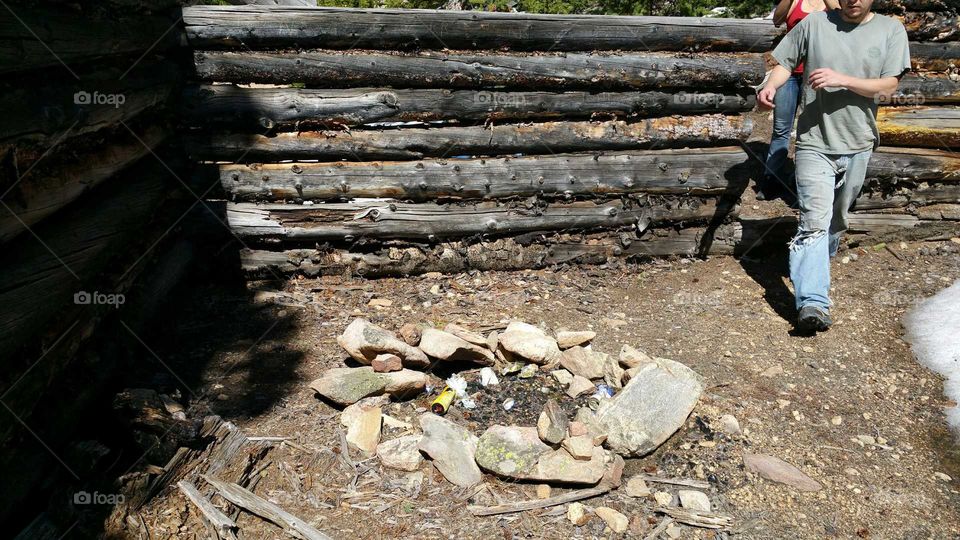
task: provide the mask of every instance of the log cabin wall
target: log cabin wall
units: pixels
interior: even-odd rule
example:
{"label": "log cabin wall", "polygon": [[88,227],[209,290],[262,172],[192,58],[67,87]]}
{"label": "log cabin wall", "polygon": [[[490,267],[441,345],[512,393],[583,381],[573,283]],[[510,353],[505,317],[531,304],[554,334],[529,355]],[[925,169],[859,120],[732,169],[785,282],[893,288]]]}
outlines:
{"label": "log cabin wall", "polygon": [[[148,355],[123,328],[138,329],[154,301],[142,291],[164,288],[157,284],[170,277],[171,227],[182,212],[184,198],[175,173],[184,161],[168,143],[175,127],[169,113],[171,100],[179,96],[183,78],[182,62],[175,60],[181,40],[179,3],[170,0],[86,2],[51,1],[5,2],[0,17],[0,104],[0,239],[5,255],[0,261],[3,286],[0,290],[0,358],[5,359],[0,395],[0,474],[5,480],[0,488],[0,522],[13,525],[28,515],[19,510],[37,508],[45,489],[60,478],[72,483],[85,473],[70,448],[86,413],[123,357]],[[163,266],[166,276],[152,271]]]}
{"label": "log cabin wall", "polygon": [[[199,188],[227,201],[227,220],[243,245],[242,262],[250,277],[348,272],[371,276],[474,269],[520,269],[567,262],[599,263],[616,256],[635,257],[741,252],[755,245],[768,225],[763,219],[738,219],[740,194],[762,171],[761,148],[749,142],[756,122],[754,88],[764,79],[765,56],[781,33],[768,20],[524,14],[478,12],[241,6],[197,6],[183,9],[187,42],[193,53],[194,75],[183,97],[188,153],[208,168],[196,180]],[[957,219],[959,160],[949,150],[957,144],[958,56],[956,2],[944,0],[877,0],[877,8],[904,21],[911,39],[916,67],[881,114],[884,146],[874,157],[853,232],[868,233],[915,226],[929,220]],[[768,235],[767,241],[783,241],[782,235]]]}

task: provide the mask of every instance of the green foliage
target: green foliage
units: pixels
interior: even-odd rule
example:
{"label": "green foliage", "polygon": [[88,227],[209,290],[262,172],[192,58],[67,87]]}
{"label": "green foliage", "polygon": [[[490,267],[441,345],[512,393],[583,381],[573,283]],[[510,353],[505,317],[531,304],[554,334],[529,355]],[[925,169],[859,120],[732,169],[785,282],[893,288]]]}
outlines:
{"label": "green foliage", "polygon": [[[774,6],[771,0],[735,0],[724,2],[717,0],[460,0],[464,9],[505,12],[513,10],[534,13],[575,14],[644,15],[679,16],[706,16],[714,7],[725,6],[728,11],[721,16],[727,17],[748,18],[763,16],[771,12]],[[318,5],[327,6],[366,8],[384,7],[391,8],[414,8],[437,9],[447,4],[447,0],[318,0]]]}

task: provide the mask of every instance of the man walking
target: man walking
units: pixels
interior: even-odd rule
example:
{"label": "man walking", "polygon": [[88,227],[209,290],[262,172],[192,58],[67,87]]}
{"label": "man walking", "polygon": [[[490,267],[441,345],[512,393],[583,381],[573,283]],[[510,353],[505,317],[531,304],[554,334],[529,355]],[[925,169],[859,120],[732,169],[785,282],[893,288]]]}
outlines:
{"label": "man walking", "polygon": [[790,273],[799,313],[797,325],[802,332],[825,331],[833,324],[829,313],[830,257],[836,254],[842,233],[847,229],[847,214],[861,191],[870,155],[879,143],[876,115],[878,104],[895,92],[901,76],[911,68],[906,30],[898,20],[870,12],[873,0],[840,0],[840,10],[812,13],[791,30],[771,54],[778,61],[767,84],[758,94],[760,105],[772,109],[777,89],[787,81],[797,64],[804,63],[804,81],[798,123],[795,161],[800,215],[800,228],[790,244]]}

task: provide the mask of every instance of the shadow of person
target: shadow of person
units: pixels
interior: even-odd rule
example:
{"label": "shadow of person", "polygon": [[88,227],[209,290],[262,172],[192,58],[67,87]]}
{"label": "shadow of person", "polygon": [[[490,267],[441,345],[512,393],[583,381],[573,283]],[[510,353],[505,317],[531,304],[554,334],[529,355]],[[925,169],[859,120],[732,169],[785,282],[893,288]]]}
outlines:
{"label": "shadow of person", "polygon": [[788,287],[785,280],[789,275],[789,258],[786,245],[773,248],[767,248],[762,251],[756,250],[741,256],[739,262],[744,271],[758,284],[764,289],[764,299],[777,314],[785,320],[791,323],[796,322],[797,314],[793,293]]}

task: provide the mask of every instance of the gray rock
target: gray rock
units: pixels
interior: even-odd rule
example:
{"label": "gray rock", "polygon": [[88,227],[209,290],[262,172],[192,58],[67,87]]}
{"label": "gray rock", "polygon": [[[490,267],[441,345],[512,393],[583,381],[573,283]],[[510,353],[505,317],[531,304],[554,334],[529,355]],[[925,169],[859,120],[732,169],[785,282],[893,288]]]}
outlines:
{"label": "gray rock", "polygon": [[596,336],[596,332],[590,331],[565,331],[564,330],[556,332],[556,337],[558,345],[561,349],[567,349],[576,346],[585,344],[593,340]]}
{"label": "gray rock", "polygon": [[422,351],[431,357],[446,361],[462,361],[473,362],[485,365],[491,365],[495,362],[493,353],[487,349],[473,344],[452,334],[432,328],[425,328],[422,333],[419,346]]}
{"label": "gray rock", "polygon": [[420,423],[423,430],[423,435],[419,444],[419,449],[431,458],[433,464],[442,475],[450,482],[461,487],[467,487],[475,485],[482,480],[482,474],[475,460],[478,438],[462,426],[431,413],[425,413],[420,418]]}
{"label": "gray rock", "polygon": [[710,512],[711,510],[711,504],[707,495],[701,491],[693,490],[679,490],[678,494],[681,506],[688,509],[697,511]]}
{"label": "gray rock", "polygon": [[681,427],[699,399],[704,389],[701,377],[685,365],[667,359],[657,359],[656,361],[641,367],[634,377],[611,399],[602,401],[596,411],[596,422],[607,436],[606,446],[623,456],[643,456],[654,450]]}
{"label": "gray rock", "polygon": [[604,376],[604,359],[602,355],[584,347],[576,346],[564,351],[560,357],[559,361],[560,365],[573,374],[589,379],[600,378]]}
{"label": "gray rock", "polygon": [[626,368],[633,368],[654,362],[653,358],[643,352],[628,345],[623,345],[619,354],[619,362]]}
{"label": "gray rock", "polygon": [[573,375],[568,371],[564,369],[558,369],[551,372],[551,374],[554,378],[562,387],[566,388],[571,383],[573,379]]}
{"label": "gray rock", "polygon": [[408,435],[387,441],[381,442],[377,447],[376,453],[384,467],[400,470],[409,471],[416,471],[420,466],[423,460],[422,456],[419,450],[419,444],[422,436],[418,434],[413,435]]}
{"label": "gray rock", "polygon": [[540,365],[546,364],[551,362],[560,356],[560,350],[555,339],[548,336],[537,327],[521,322],[512,322],[499,337],[499,347],[514,355]]}
{"label": "gray rock", "polygon": [[744,464],[748,470],[766,479],[794,487],[802,491],[817,491],[822,488],[821,484],[804,473],[796,467],[776,457],[763,454],[755,454],[744,452],[743,457]]}
{"label": "gray rock", "polygon": [[541,441],[536,428],[529,427],[493,425],[482,434],[477,445],[476,459],[481,468],[502,476],[519,479],[526,478],[533,472],[540,456],[550,452],[551,448]]}
{"label": "gray rock", "polygon": [[572,398],[575,398],[585,393],[594,391],[596,387],[590,380],[575,374],[570,384],[566,390],[566,394]]}
{"label": "gray rock", "polygon": [[591,459],[594,447],[593,441],[593,437],[589,435],[582,435],[575,437],[568,437],[562,441],[562,446],[570,455],[579,460]]}
{"label": "gray rock", "polygon": [[591,458],[587,460],[576,459],[564,449],[554,450],[540,457],[534,471],[524,479],[548,482],[552,482],[593,485],[599,482],[603,477],[607,467],[608,459],[607,452],[599,447],[594,447]]}
{"label": "gray rock", "polygon": [[310,385],[312,389],[324,397],[341,405],[350,405],[366,397],[387,394],[399,398],[407,397],[422,392],[429,380],[428,376],[421,372],[405,369],[400,371],[387,373],[376,373],[371,366],[354,368],[333,368],[328,370],[319,378],[313,381]]}
{"label": "gray rock", "polygon": [[602,354],[604,370],[603,378],[605,383],[611,387],[618,390],[622,388],[625,371],[621,366],[617,359],[615,359],[606,354]]}
{"label": "gray rock", "polygon": [[537,429],[539,436],[544,442],[555,445],[561,443],[566,436],[569,424],[569,420],[566,414],[554,399],[548,399],[538,419],[537,425]]}
{"label": "gray rock", "polygon": [[358,318],[349,324],[342,335],[337,338],[337,342],[353,358],[362,364],[369,365],[378,355],[386,353],[395,354],[401,358],[405,365],[415,367],[425,367],[429,365],[429,361],[426,355],[420,350],[397,338],[393,333],[373,324],[366,319]]}
{"label": "gray rock", "polygon": [[452,334],[474,345],[485,347],[487,346],[487,341],[485,337],[478,333],[469,330],[454,323],[448,323],[444,328],[445,332]]}

